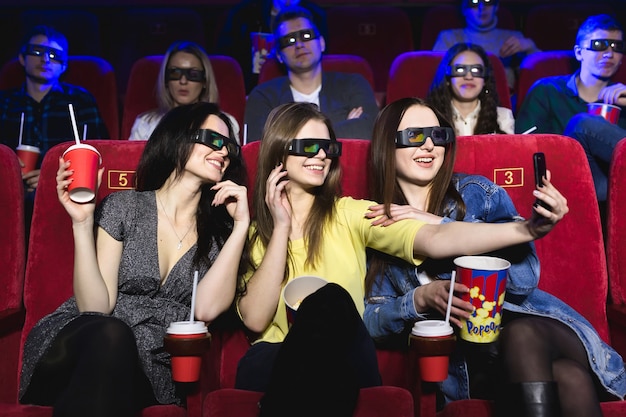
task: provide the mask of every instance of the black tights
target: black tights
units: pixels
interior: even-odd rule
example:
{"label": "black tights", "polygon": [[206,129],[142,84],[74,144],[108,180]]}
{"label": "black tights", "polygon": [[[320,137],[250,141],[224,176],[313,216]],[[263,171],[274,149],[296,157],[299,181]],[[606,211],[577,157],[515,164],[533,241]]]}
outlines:
{"label": "black tights", "polygon": [[75,319],[61,330],[36,367],[29,386],[21,402],[43,405],[52,405],[54,409],[53,417],[133,417],[143,408],[156,403],[151,385],[141,368],[134,335],[129,327],[122,321],[112,317],[95,315],[84,315]]}
{"label": "black tights", "polygon": [[515,383],[556,381],[561,405],[562,415],[570,417],[582,416],[587,417],[602,416],[596,389],[596,383],[589,365],[585,349],[575,332],[563,324],[553,319],[538,317],[521,316],[512,320],[505,325],[500,337],[502,359],[508,382]]}

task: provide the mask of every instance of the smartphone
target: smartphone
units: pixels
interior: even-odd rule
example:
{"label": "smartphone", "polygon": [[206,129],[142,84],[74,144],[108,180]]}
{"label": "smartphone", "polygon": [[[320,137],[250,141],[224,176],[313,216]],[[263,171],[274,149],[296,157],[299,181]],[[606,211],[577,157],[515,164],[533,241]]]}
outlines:
{"label": "smartphone", "polygon": [[[538,188],[543,186],[543,178],[546,177],[546,165],[545,154],[542,152],[538,152],[533,154],[534,172],[535,184]],[[540,205],[550,211],[551,207],[542,201],[536,198],[535,204]]]}

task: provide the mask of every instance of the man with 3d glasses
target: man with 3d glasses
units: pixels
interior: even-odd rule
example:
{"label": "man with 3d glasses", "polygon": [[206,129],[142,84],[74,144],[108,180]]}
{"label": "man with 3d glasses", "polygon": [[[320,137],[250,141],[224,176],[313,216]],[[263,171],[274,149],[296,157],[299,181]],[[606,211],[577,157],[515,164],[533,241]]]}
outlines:
{"label": "man with 3d glasses", "polygon": [[316,104],[331,121],[338,138],[351,138],[370,139],[375,118],[378,112],[378,107],[372,87],[361,75],[335,72],[323,72],[321,63],[326,41],[316,28],[308,11],[299,7],[294,7],[285,10],[277,16],[274,34],[277,59],[287,67],[287,76],[276,78],[260,85],[253,89],[247,100],[244,119],[247,126],[247,142],[260,140],[264,124],[271,110],[281,104],[293,102],[307,102]]}
{"label": "man with 3d glasses", "polygon": [[599,102],[621,106],[626,106],[626,85],[611,81],[622,62],[624,51],[623,29],[614,17],[607,15],[595,15],[588,18],[583,22],[578,31],[574,48],[575,57],[580,63],[580,69],[571,75],[547,77],[536,82],[526,96],[516,118],[515,132],[524,132],[536,126],[536,133],[556,133],[572,137],[580,142],[585,150],[594,180],[598,202],[606,201],[608,168],[615,145],[626,136],[626,112],[623,108],[616,126],[601,117],[588,114],[587,103]]}
{"label": "man with 3d glasses", "polygon": [[[46,152],[56,144],[70,140],[74,137],[68,106],[73,105],[77,125],[82,135],[86,125],[86,134],[89,139],[109,138],[109,134],[92,95],[82,88],[60,82],[60,78],[67,68],[68,60],[68,43],[64,35],[51,28],[44,26],[36,26],[28,35],[19,52],[18,58],[25,70],[26,80],[22,86],[10,90],[0,91],[0,142],[14,149],[21,143],[37,147],[41,150],[38,167]],[[28,191],[32,191],[37,187],[39,176],[39,168],[22,176]]]}
{"label": "man with 3d glasses", "polygon": [[532,39],[524,37],[520,31],[497,28],[498,20],[497,16],[499,0],[461,0],[461,10],[466,26],[462,28],[444,30],[440,32],[433,47],[433,51],[446,51],[458,43],[473,43],[479,45],[488,52],[500,57],[504,65],[507,75],[507,80],[510,88],[514,88],[516,80],[516,72],[524,57],[539,50]]}

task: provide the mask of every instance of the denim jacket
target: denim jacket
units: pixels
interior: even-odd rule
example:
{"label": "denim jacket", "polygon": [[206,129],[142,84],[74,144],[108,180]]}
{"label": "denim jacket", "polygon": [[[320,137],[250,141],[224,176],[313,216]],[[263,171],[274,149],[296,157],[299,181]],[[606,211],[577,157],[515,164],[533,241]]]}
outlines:
{"label": "denim jacket", "polygon": [[[589,322],[572,308],[557,298],[537,288],[539,277],[539,263],[533,243],[528,243],[494,252],[490,255],[505,258],[511,262],[507,284],[507,294],[503,308],[515,312],[552,318],[568,326],[579,336],[587,352],[590,366],[608,392],[622,399],[626,394],[626,376],[622,357],[602,341]],[[450,279],[450,273],[454,268],[452,259],[442,260],[429,260],[417,268],[401,261],[386,265],[383,278],[377,279],[365,301],[364,321],[372,337],[379,343],[399,335],[405,335],[415,321],[431,318],[429,313],[418,313],[413,302],[414,291],[421,285],[417,275],[423,270],[441,279]],[[474,222],[497,223],[524,220],[519,215],[506,191],[482,176],[455,174],[452,181],[466,204],[466,213],[463,221]],[[451,357],[448,378],[440,385],[447,401],[469,398],[469,380],[466,365],[462,353],[457,351]],[[443,223],[455,221],[458,212],[451,201],[445,209]]]}

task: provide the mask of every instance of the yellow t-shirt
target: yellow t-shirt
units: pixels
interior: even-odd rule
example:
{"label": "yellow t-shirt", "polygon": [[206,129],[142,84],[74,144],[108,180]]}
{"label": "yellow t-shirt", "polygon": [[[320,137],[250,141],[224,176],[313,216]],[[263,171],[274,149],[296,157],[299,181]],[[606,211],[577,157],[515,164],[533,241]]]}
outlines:
{"label": "yellow t-shirt", "polygon": [[[336,201],[336,220],[325,227],[319,261],[314,269],[305,264],[307,252],[303,239],[291,241],[291,259],[294,263],[289,265],[288,281],[296,277],[306,275],[315,275],[340,285],[349,292],[360,314],[364,312],[364,278],[366,274],[366,246],[403,259],[416,265],[420,265],[425,258],[413,256],[414,237],[424,222],[410,220],[404,220],[387,227],[371,226],[372,220],[364,217],[368,207],[377,203],[366,200],[356,200],[350,197],[342,197]],[[286,307],[281,298],[272,322],[257,341],[282,342],[289,329],[286,312]],[[259,265],[266,249],[257,241],[251,250],[253,264]],[[253,271],[249,271],[244,278],[247,282],[251,278]]]}

